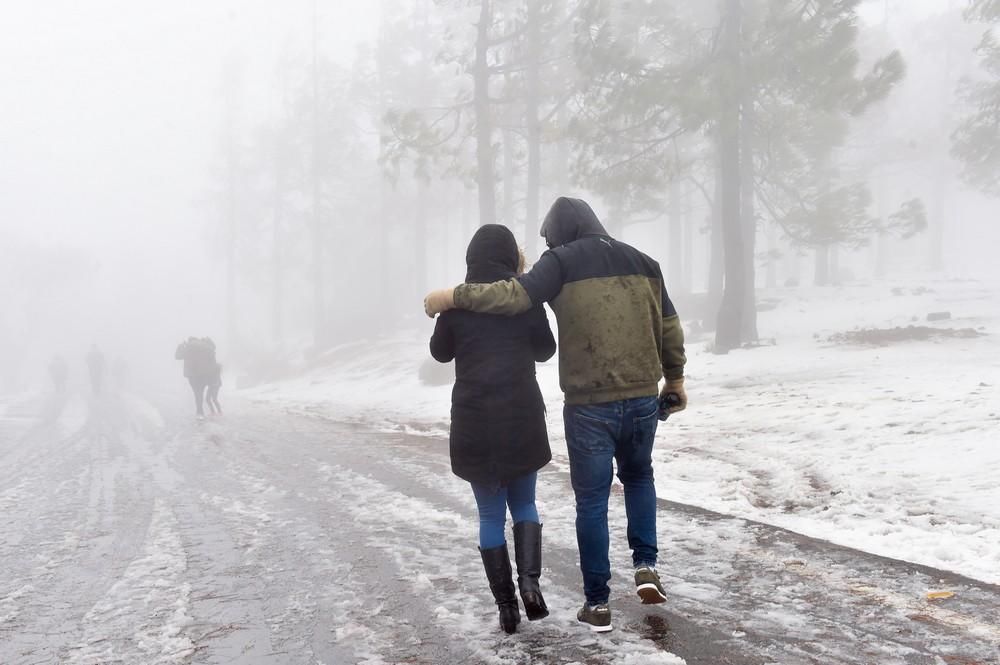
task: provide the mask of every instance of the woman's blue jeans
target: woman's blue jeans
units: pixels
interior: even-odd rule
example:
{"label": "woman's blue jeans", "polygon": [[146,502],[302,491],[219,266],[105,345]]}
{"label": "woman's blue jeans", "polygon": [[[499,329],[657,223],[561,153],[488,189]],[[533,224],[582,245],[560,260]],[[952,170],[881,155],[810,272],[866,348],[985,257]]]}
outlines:
{"label": "woman's blue jeans", "polygon": [[617,464],[618,476],[623,485],[627,522],[627,536],[634,564],[655,566],[657,561],[656,496],[651,455],[657,424],[657,398],[653,396],[591,405],[565,405],[564,418],[572,485],[576,499],[576,529],[586,600],[591,604],[607,603],[610,592],[608,584],[611,574],[609,559],[608,504],[613,471],[613,459]]}
{"label": "woman's blue jeans", "polygon": [[471,483],[478,507],[480,528],[480,549],[489,549],[505,544],[505,525],[508,506],[514,524],[524,521],[539,522],[539,517],[535,503],[535,492],[537,472],[531,472],[511,480],[505,486]]}

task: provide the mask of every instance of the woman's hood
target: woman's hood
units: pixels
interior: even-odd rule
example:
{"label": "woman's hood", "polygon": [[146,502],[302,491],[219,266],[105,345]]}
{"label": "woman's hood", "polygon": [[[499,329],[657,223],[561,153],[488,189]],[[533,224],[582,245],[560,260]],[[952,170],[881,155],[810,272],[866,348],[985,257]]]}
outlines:
{"label": "woman's hood", "polygon": [[466,256],[467,270],[466,282],[472,283],[476,282],[484,283],[508,279],[517,273],[520,260],[520,254],[514,234],[507,227],[497,224],[487,224],[478,229],[469,243]]}

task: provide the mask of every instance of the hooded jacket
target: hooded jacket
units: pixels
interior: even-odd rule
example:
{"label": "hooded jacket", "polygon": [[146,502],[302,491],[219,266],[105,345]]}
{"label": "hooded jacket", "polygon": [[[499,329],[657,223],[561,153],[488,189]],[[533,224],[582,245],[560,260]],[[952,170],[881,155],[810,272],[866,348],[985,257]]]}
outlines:
{"label": "hooded jacket", "polygon": [[675,379],[683,377],[685,361],[683,333],[676,310],[667,293],[658,263],[638,250],[610,237],[589,205],[580,199],[561,197],[556,200],[543,222],[542,233],[551,249],[544,253],[529,272],[517,278],[485,284],[464,284],[454,290],[455,307],[471,311],[515,315],[548,301],[558,321],[560,383],[568,404],[593,404],[656,395],[660,378]]}
{"label": "hooded jacket", "polygon": [[[539,306],[529,308],[517,316],[494,315],[458,310],[447,311],[438,318],[430,344],[431,355],[440,362],[455,360],[456,380],[452,394],[450,455],[453,472],[464,480],[494,487],[541,468],[551,459],[545,421],[544,402],[535,377],[535,363],[547,360],[555,353],[555,342],[543,308]],[[470,243],[467,253],[467,284],[482,284],[514,278],[521,258],[513,233],[502,225],[486,225],[479,229]]]}

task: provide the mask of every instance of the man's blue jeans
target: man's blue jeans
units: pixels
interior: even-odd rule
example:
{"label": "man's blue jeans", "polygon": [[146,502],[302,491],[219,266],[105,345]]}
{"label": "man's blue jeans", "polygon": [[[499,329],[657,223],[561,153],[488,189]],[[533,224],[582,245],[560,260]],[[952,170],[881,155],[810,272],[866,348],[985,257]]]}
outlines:
{"label": "man's blue jeans", "polygon": [[651,455],[658,420],[656,396],[597,404],[564,406],[564,418],[572,484],[576,499],[576,530],[586,599],[590,605],[608,602],[610,591],[608,584],[611,577],[609,558],[608,503],[613,470],[612,459],[617,463],[618,476],[623,485],[627,520],[627,537],[635,565],[655,565],[657,560],[656,515],[656,497]]}

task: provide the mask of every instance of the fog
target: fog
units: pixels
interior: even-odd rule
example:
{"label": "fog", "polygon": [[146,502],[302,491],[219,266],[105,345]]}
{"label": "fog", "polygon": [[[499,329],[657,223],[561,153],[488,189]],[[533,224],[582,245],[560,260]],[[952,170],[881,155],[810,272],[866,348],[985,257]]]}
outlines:
{"label": "fog", "polygon": [[[708,53],[719,18],[712,3],[693,10],[688,3],[540,3],[547,41],[541,58],[539,183],[531,183],[531,130],[522,101],[503,103],[529,89],[519,42],[489,49],[489,174],[482,173],[474,108],[475,45],[482,4],[420,0],[166,3],[129,0],[6,4],[0,38],[0,390],[20,390],[43,382],[49,358],[61,353],[82,376],[83,353],[94,343],[122,363],[133,380],[154,383],[176,371],[172,350],[186,336],[211,336],[248,383],[277,376],[340,344],[426,328],[420,301],[425,290],[462,281],[465,243],[480,222],[508,223],[534,260],[543,247],[536,233],[552,198],[566,193],[589,199],[612,233],[659,259],[684,319],[713,321],[711,231],[716,182],[711,121],[715,108],[668,89],[661,97],[626,89],[630,103],[671,110],[657,119],[670,147],[613,172],[629,159],[600,124],[623,128],[649,110],[614,118],[612,99],[595,91],[593,80],[609,81],[622,52],[671,71],[662,81],[682,81],[712,98],[713,69],[683,65]],[[821,241],[830,263],[822,286],[916,278],[998,280],[999,202],[967,177],[952,148],[955,129],[974,105],[959,95],[963,79],[995,83],[975,52],[986,26],[963,17],[964,1],[877,2],[857,7],[856,78],[863,78],[877,60],[897,48],[906,71],[860,113],[822,110],[824,120],[788,129],[781,122],[802,123],[801,109],[782,117],[760,101],[761,125],[778,135],[844,131],[810,155],[808,135],[792,148],[796,181],[763,184],[756,201],[756,286],[760,289],[813,285],[816,238],[795,244],[787,231],[805,233],[773,192],[817,186],[810,174],[824,168],[835,174],[827,186],[860,182],[871,192],[856,217],[887,219],[907,201],[921,199],[926,223],[896,235],[872,227]],[[490,2],[492,36],[516,33],[529,18],[523,2]],[[828,82],[821,57],[815,71],[799,71],[795,90]],[[745,2],[746,22],[764,13],[767,1]],[[652,34],[676,38],[675,48],[657,49]],[[656,18],[669,5],[671,20]]]}

